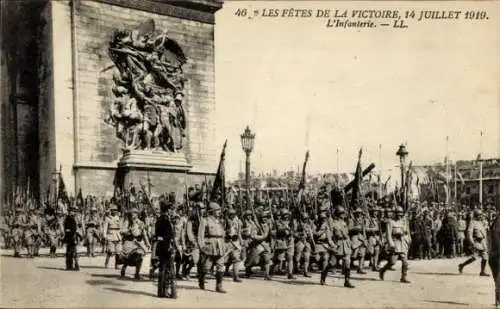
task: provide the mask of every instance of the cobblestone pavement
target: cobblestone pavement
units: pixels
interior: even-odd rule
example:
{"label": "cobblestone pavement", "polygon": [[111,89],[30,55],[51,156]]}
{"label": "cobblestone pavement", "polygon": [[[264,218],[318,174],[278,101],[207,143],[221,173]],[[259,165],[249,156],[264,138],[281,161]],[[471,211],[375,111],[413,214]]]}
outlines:
{"label": "cobblestone pavement", "polygon": [[[118,270],[103,268],[104,257],[100,256],[92,258],[80,257],[81,272],[64,271],[64,257],[52,259],[44,256],[35,259],[15,258],[5,255],[1,256],[0,307],[60,307],[167,308],[309,308],[313,307],[362,308],[466,308],[493,307],[494,295],[494,286],[492,278],[479,277],[479,262],[473,264],[466,268],[463,275],[458,275],[457,270],[458,259],[452,260],[410,261],[409,279],[413,282],[407,285],[399,283],[400,263],[396,267],[396,271],[387,272],[386,281],[379,281],[377,273],[371,272],[366,275],[353,274],[354,289],[345,289],[340,274],[329,275],[326,286],[319,285],[319,274],[313,274],[313,278],[298,276],[296,280],[288,280],[282,276],[276,276],[273,281],[265,281],[260,277],[245,280],[241,283],[234,283],[228,278],[224,281],[227,294],[214,293],[215,284],[214,280],[208,280],[206,291],[198,290],[196,279],[179,282],[179,298],[175,300],[156,298],[156,283],[148,280],[138,281],[132,280],[133,268],[127,269],[127,278],[120,279]],[[142,272],[146,278],[149,263],[145,261]]]}

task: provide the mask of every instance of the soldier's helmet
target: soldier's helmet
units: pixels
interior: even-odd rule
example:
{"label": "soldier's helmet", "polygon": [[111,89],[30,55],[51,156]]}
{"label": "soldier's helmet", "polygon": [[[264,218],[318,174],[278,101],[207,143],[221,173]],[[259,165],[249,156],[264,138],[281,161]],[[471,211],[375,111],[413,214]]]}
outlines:
{"label": "soldier's helmet", "polygon": [[112,211],[118,211],[118,209],[117,205],[113,203],[113,204],[110,205],[109,210]]}
{"label": "soldier's helmet", "polygon": [[325,219],[327,218],[327,213],[325,212],[321,212],[319,216],[320,218]]}
{"label": "soldier's helmet", "polygon": [[396,213],[401,214],[405,213],[404,212],[403,208],[399,206],[397,207],[396,208]]}
{"label": "soldier's helmet", "polygon": [[16,212],[22,213],[20,212],[24,213],[25,211],[25,209],[23,207],[19,206],[16,207]]}
{"label": "soldier's helmet", "polygon": [[304,220],[309,218],[309,214],[307,212],[303,212],[305,213],[302,213],[302,219],[304,219]]}
{"label": "soldier's helmet", "polygon": [[94,206],[93,205],[90,209],[91,212],[96,212],[97,210],[98,209]]}
{"label": "soldier's helmet", "polygon": [[205,204],[202,202],[197,202],[196,204],[196,208],[197,207],[200,209],[205,209]]}
{"label": "soldier's helmet", "polygon": [[354,214],[362,214],[362,212],[363,212],[361,208],[357,207],[359,208],[355,208],[353,211]]}
{"label": "soldier's helmet", "polygon": [[236,214],[236,210],[233,208],[229,208],[228,213],[230,215],[235,215]]}
{"label": "soldier's helmet", "polygon": [[136,208],[134,207],[128,210],[130,211],[127,211],[131,214],[135,213],[138,214],[139,212],[140,211]]}
{"label": "soldier's helmet", "polygon": [[251,210],[247,210],[244,212],[244,216],[252,216],[252,211]]}
{"label": "soldier's helmet", "polygon": [[290,211],[289,213],[288,209],[284,208],[286,209],[282,209],[281,212],[281,216],[285,218],[288,218],[290,215]]}
{"label": "soldier's helmet", "polygon": [[483,214],[481,210],[479,209],[475,209],[474,211],[474,215],[475,217],[480,216]]}
{"label": "soldier's helmet", "polygon": [[345,211],[344,207],[340,206],[338,206],[337,208],[336,206],[335,213],[335,214],[340,215],[340,214],[344,214],[345,212]]}
{"label": "soldier's helmet", "polygon": [[218,203],[214,202],[210,202],[208,206],[208,210],[212,212],[214,212],[221,209],[221,208]]}

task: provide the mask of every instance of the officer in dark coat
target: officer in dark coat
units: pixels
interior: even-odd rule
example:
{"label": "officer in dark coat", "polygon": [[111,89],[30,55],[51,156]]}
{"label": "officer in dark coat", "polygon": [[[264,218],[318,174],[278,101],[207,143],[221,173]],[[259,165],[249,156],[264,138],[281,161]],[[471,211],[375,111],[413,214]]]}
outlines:
{"label": "officer in dark coat", "polygon": [[[156,255],[158,256],[160,267],[159,265],[160,270],[163,269],[163,266],[169,267],[169,264],[175,262],[172,260],[175,256],[171,251],[176,247],[176,243],[175,230],[173,226],[172,219],[169,212],[172,205],[165,201],[161,201],[160,207],[161,209],[161,215],[156,222],[155,227],[155,237],[158,242],[156,248]],[[158,284],[158,297],[165,297],[165,291],[163,291],[160,284]],[[166,273],[160,271],[159,276],[159,282],[161,282],[166,278],[162,278]]]}
{"label": "officer in dark coat", "polygon": [[64,230],[65,234],[64,238],[64,242],[66,245],[66,270],[72,270],[79,271],[78,259],[77,250],[77,246],[80,236],[78,232],[78,226],[75,217],[77,208],[71,207],[67,216],[64,221]]}

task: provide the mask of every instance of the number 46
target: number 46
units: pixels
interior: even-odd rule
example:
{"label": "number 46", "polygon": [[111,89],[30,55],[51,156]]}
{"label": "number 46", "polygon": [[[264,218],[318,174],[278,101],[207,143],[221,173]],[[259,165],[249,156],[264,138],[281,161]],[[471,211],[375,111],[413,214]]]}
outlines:
{"label": "number 46", "polygon": [[247,14],[247,9],[245,8],[243,9],[237,9],[237,11],[235,13],[236,17],[237,16],[245,17]]}

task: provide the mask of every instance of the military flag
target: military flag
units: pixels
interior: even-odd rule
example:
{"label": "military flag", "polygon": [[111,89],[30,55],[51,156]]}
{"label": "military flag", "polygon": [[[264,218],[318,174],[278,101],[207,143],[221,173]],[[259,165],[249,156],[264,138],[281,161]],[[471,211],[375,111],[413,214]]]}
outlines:
{"label": "military flag", "polygon": [[66,188],[62,174],[61,170],[59,173],[58,180],[57,200],[56,203],[62,202],[63,203],[66,205],[70,204],[69,203],[69,198],[67,193]]}
{"label": "military flag", "polygon": [[214,201],[220,203],[221,207],[223,207],[223,205],[227,205],[226,193],[225,180],[225,154],[227,143],[227,139],[223,146],[217,171],[214,181],[213,185],[212,185],[210,198]]}
{"label": "military flag", "polygon": [[360,148],[358,155],[358,160],[355,173],[354,176],[354,181],[353,179],[354,184],[352,189],[351,200],[351,207],[354,207],[354,205],[358,205],[360,203],[361,193],[361,185],[363,176],[363,172],[361,168],[361,164],[362,148]]}

